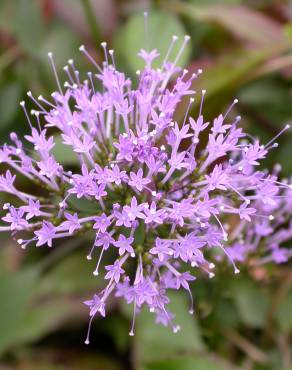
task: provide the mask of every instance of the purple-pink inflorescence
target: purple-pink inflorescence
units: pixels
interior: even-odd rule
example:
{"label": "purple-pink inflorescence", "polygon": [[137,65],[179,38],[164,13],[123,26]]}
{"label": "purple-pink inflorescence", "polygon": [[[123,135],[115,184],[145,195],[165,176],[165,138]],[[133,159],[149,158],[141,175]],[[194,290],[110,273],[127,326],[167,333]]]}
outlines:
{"label": "purple-pink inflorescence", "polygon": [[[23,249],[30,244],[53,246],[55,239],[65,238],[91,230],[94,240],[87,258],[98,261],[93,275],[104,274],[105,288],[85,303],[89,308],[90,324],[97,313],[105,317],[107,300],[111,296],[120,297],[133,306],[133,320],[129,335],[134,335],[135,316],[144,304],[156,317],[156,322],[169,326],[176,332],[180,329],[173,321],[174,316],[168,309],[168,291],[184,289],[190,296],[190,314],[194,312],[190,283],[195,280],[194,274],[199,270],[211,278],[215,275],[215,265],[227,257],[236,273],[240,272],[236,264],[245,261],[248,254],[259,253],[258,263],[273,261],[277,263],[285,262],[291,254],[285,244],[292,236],[291,212],[292,206],[292,192],[290,182],[278,180],[278,165],[271,174],[257,166],[272,148],[276,147],[275,139],[265,145],[245,134],[238,126],[241,117],[233,117],[231,111],[237,100],[233,102],[225,114],[220,114],[211,122],[205,122],[203,114],[204,89],[199,95],[198,112],[194,118],[188,117],[195,100],[194,81],[203,71],[191,74],[187,70],[177,67],[177,62],[190,37],[186,36],[174,61],[170,61],[171,50],[178,38],[174,36],[169,51],[160,68],[152,68],[152,61],[159,56],[157,50],[142,51],[138,54],[145,62],[145,68],[137,73],[135,84],[115,67],[114,52],[103,43],[105,62],[100,67],[82,45],[80,49],[94,65],[97,71],[88,74],[87,79],[82,82],[72,59],[64,68],[67,78],[63,88],[58,78],[51,52],[49,56],[57,81],[58,91],[53,93],[50,102],[40,95],[37,100],[29,91],[29,96],[36,105],[29,115],[24,102],[20,102],[31,129],[31,134],[24,137],[31,147],[28,151],[15,133],[10,134],[11,144],[4,144],[0,151],[0,162],[12,168],[0,176],[0,190],[13,195],[16,204],[4,203],[5,215],[1,218],[5,223],[0,230],[29,235],[27,239],[17,239]],[[69,169],[57,162],[52,150],[55,144],[54,136],[58,131],[64,145],[70,147],[78,165]],[[25,177],[41,190],[39,196],[20,191],[15,183],[16,175]],[[177,122],[174,117],[178,105],[184,97],[189,102],[184,118]],[[79,211],[76,199],[90,201],[96,210]],[[101,268],[104,254],[111,256],[112,262]],[[89,332],[85,343],[89,343]],[[280,133],[288,129],[288,124]]]}

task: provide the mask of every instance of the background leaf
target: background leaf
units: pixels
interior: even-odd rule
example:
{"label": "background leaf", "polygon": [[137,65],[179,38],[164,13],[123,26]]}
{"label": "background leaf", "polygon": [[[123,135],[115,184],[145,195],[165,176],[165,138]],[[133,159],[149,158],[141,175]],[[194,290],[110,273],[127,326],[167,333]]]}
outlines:
{"label": "background leaf", "polygon": [[14,344],[18,337],[18,333],[19,329],[24,322],[27,305],[35,287],[37,283],[36,279],[37,275],[36,270],[27,269],[15,274],[0,274],[0,331],[0,353],[1,353]]}
{"label": "background leaf", "polygon": [[39,7],[36,0],[14,0],[18,3],[16,8],[15,19],[13,23],[13,29],[14,33],[18,40],[23,50],[32,56],[38,57],[40,48],[43,42],[44,32],[45,32],[44,27],[42,15]]}
{"label": "background leaf", "polygon": [[170,8],[175,10],[179,13],[196,20],[211,22],[215,22],[230,31],[233,36],[236,36],[245,41],[260,46],[269,45],[274,42],[279,42],[282,37],[281,28],[275,21],[261,13],[243,5],[226,4],[219,4],[203,6],[198,5],[191,5],[184,2],[174,2],[170,4]]}
{"label": "background leaf", "polygon": [[[140,25],[144,23],[143,14],[141,13],[132,15],[121,29],[114,41],[114,46],[119,59],[120,57],[127,64],[131,72],[134,73],[144,65],[143,60],[139,57],[137,55],[141,48],[151,50],[155,48],[159,51],[160,57],[154,61],[153,66],[159,68],[166,54],[173,35],[177,35],[179,40],[174,47],[171,56],[172,60],[174,60],[183,41],[183,38],[186,34],[184,27],[180,20],[174,14],[159,10],[154,10],[150,12],[148,20],[148,36],[146,35],[144,30]],[[190,55],[190,45],[187,45],[178,63],[179,66],[184,66],[188,60]],[[128,40],[125,42],[122,40]]]}
{"label": "background leaf", "polygon": [[291,333],[292,329],[292,314],[291,316],[292,310],[292,292],[290,291],[279,305],[276,314],[276,319],[279,326],[282,331],[289,333]]}
{"label": "background leaf", "polygon": [[215,360],[210,360],[199,354],[192,356],[186,356],[179,357],[175,359],[162,361],[160,362],[155,362],[145,366],[142,370],[200,370],[224,370],[227,368],[223,365],[219,365]]}
{"label": "background leaf", "polygon": [[232,286],[232,296],[239,312],[240,317],[243,323],[251,326],[257,328],[263,327],[266,322],[270,299],[267,292],[259,287],[257,284],[250,280],[242,278],[237,283]]}
{"label": "background leaf", "polygon": [[14,120],[17,114],[17,110],[16,108],[18,105],[20,99],[21,93],[21,88],[18,84],[14,83],[16,84],[10,84],[3,87],[0,91],[0,130],[2,131],[6,126],[10,125],[13,120]]}
{"label": "background leaf", "polygon": [[169,306],[170,310],[175,314],[175,323],[181,326],[181,330],[174,335],[170,328],[166,328],[155,324],[155,316],[144,309],[137,318],[137,332],[135,338],[139,359],[142,363],[147,363],[151,361],[155,361],[171,357],[175,353],[188,353],[202,350],[204,347],[196,317],[189,314],[188,311],[188,306],[187,297],[179,293],[170,295],[171,303]]}

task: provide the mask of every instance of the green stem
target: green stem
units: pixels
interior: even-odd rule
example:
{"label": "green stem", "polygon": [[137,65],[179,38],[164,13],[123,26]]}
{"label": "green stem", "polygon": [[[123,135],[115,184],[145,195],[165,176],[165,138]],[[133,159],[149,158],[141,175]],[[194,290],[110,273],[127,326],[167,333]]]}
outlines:
{"label": "green stem", "polygon": [[39,271],[43,272],[47,270],[53,265],[59,261],[67,255],[77,249],[82,243],[80,238],[76,237],[74,238],[76,239],[70,239],[61,245],[60,245],[37,265]]}
{"label": "green stem", "polygon": [[94,42],[95,42],[98,44],[100,44],[102,40],[101,39],[101,33],[95,18],[94,13],[91,2],[90,0],[81,0],[81,3],[83,7],[85,16],[88,22],[92,37]]}
{"label": "green stem", "polygon": [[7,67],[21,56],[21,52],[18,46],[14,46],[8,50],[0,56],[0,70],[2,70],[6,68]]}

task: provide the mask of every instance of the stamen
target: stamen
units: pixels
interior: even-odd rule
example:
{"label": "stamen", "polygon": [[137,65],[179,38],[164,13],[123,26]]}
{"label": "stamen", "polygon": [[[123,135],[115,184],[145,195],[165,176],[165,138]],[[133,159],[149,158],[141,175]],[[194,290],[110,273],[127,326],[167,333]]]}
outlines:
{"label": "stamen", "polygon": [[174,326],[173,327],[173,332],[174,334],[178,333],[181,329],[182,328],[178,325]]}
{"label": "stamen", "polygon": [[199,111],[198,118],[202,115],[202,109],[204,101],[205,93],[206,95],[206,90],[204,89],[201,91],[202,95],[200,105]]}
{"label": "stamen", "polygon": [[53,54],[54,53],[50,52],[48,54],[53,71],[57,84],[59,91],[61,94],[62,96],[63,94],[63,93],[60,82],[58,76],[55,65],[53,58]]}
{"label": "stamen", "polygon": [[99,267],[103,254],[105,250],[105,248],[103,247],[101,252],[99,258],[96,268],[93,273],[94,276],[98,276],[99,274]]}
{"label": "stamen", "polygon": [[21,108],[22,107],[26,117],[31,129],[33,129],[33,127],[30,119],[25,105],[25,101],[21,101],[20,104]]}
{"label": "stamen", "polygon": [[134,300],[134,304],[133,315],[131,327],[129,334],[130,336],[134,336],[135,321],[136,317],[136,297]]}
{"label": "stamen", "polygon": [[109,50],[109,54],[111,58],[113,67],[114,67],[115,70],[116,68],[114,56],[114,51],[115,50],[111,49]]}
{"label": "stamen", "polygon": [[92,323],[94,317],[93,315],[90,319],[88,327],[87,334],[86,338],[84,342],[86,345],[90,344],[90,339],[89,341],[90,335],[90,334]]}
{"label": "stamen", "polygon": [[107,44],[106,42],[102,42],[101,45],[104,51],[105,61],[106,61],[106,65],[109,66],[108,60],[107,49]]}
{"label": "stamen", "polygon": [[86,50],[84,45],[81,45],[79,48],[79,49],[91,62],[98,70],[101,74],[102,73],[102,69],[100,67],[95,61],[91,55],[86,51],[88,50]]}
{"label": "stamen", "polygon": [[271,144],[280,136],[291,127],[290,126],[288,123],[277,135],[266,144],[265,143],[265,148],[266,148]]}
{"label": "stamen", "polygon": [[189,287],[187,290],[189,294],[190,300],[190,305],[189,314],[193,315],[194,313],[194,302],[192,293]]}
{"label": "stamen", "polygon": [[96,93],[93,81],[92,74],[93,73],[89,72],[87,74],[89,78],[91,85],[92,90],[95,95]]}
{"label": "stamen", "polygon": [[39,100],[45,103],[50,106],[54,109],[57,109],[57,107],[50,102],[41,95],[38,96],[38,100]]}
{"label": "stamen", "polygon": [[182,54],[186,46],[190,39],[190,37],[191,36],[187,35],[184,37],[184,41],[176,57],[176,60],[175,58],[173,65],[174,63],[174,67],[176,65]]}
{"label": "stamen", "polygon": [[149,49],[149,39],[148,22],[148,12],[144,12],[144,36],[145,50],[148,51]]}
{"label": "stamen", "polygon": [[42,111],[42,112],[46,114],[47,112],[44,108],[38,101],[39,100],[35,99],[30,90],[29,92],[28,90],[27,95],[29,97]]}
{"label": "stamen", "polygon": [[169,80],[170,76],[171,76],[176,65],[182,54],[184,50],[186,45],[190,39],[190,36],[186,35],[184,38],[183,44],[182,45],[171,67],[166,75],[166,76],[162,84],[161,88],[162,92],[165,88]]}
{"label": "stamen", "polygon": [[191,105],[193,104],[195,99],[194,98],[190,98],[188,106],[186,110],[186,112],[184,117],[183,126],[185,125],[190,109]]}
{"label": "stamen", "polygon": [[163,67],[166,63],[172,50],[174,45],[178,39],[178,36],[174,35],[172,36],[172,40],[170,45],[168,49],[165,57],[163,61],[162,66]]}
{"label": "stamen", "polygon": [[233,109],[234,105],[236,105],[238,103],[238,99],[234,99],[234,100],[227,110],[223,118],[225,121],[225,119],[232,109]]}

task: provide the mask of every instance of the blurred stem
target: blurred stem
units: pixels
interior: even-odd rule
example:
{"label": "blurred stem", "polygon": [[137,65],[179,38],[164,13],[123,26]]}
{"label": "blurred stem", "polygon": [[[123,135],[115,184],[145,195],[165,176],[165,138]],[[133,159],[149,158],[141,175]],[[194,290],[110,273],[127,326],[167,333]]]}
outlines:
{"label": "blurred stem", "polygon": [[265,364],[268,362],[268,358],[266,354],[252,343],[233,330],[227,330],[225,334],[228,339],[236,346],[244,352],[249,358],[258,363]]}
{"label": "blurred stem", "polygon": [[292,63],[292,55],[290,54],[288,55],[281,56],[272,60],[268,60],[266,63],[259,67],[253,72],[251,72],[250,77],[249,75],[250,80],[256,79],[271,73],[281,71],[285,69],[286,68],[291,67]]}
{"label": "blurred stem", "polygon": [[7,50],[7,51],[0,56],[0,71],[4,69],[19,58],[21,54],[21,52],[18,46],[16,45]]}
{"label": "blurred stem", "polygon": [[83,7],[85,16],[88,22],[92,37],[94,42],[98,44],[98,46],[101,42],[101,33],[97,24],[96,19],[94,15],[94,13],[91,2],[90,0],[80,0]]}
{"label": "blurred stem", "polygon": [[273,332],[273,326],[272,326],[274,319],[275,313],[281,303],[286,296],[289,292],[292,286],[292,274],[289,270],[287,274],[287,275],[282,277],[282,280],[280,285],[277,291],[274,293],[272,303],[269,309],[267,316],[267,325],[268,323],[266,330],[268,332]]}
{"label": "blurred stem", "polygon": [[283,334],[285,333],[281,333],[277,335],[276,334],[275,338],[278,347],[281,354],[281,357],[283,368],[287,369],[291,368],[292,361],[291,354],[290,344],[289,339],[289,335]]}
{"label": "blurred stem", "polygon": [[62,244],[61,244],[51,253],[38,264],[38,267],[41,272],[48,270],[49,268],[60,260],[68,254],[79,247],[81,245],[81,241],[78,237],[74,239],[70,239],[66,242]]}
{"label": "blurred stem", "polygon": [[[278,347],[281,354],[283,364],[291,363],[291,355],[289,347],[289,338],[287,338],[281,333],[277,333],[277,328],[275,325],[275,315],[278,308],[283,300],[289,292],[292,286],[292,274],[289,270],[285,275],[281,277],[281,283],[278,289],[274,292],[273,297],[267,316],[265,329],[262,334],[262,341],[263,343],[267,341],[271,338],[274,340]],[[287,343],[284,343],[286,339]]]}
{"label": "blurred stem", "polygon": [[238,104],[238,108],[239,112],[248,116],[249,116],[257,122],[259,126],[260,126],[266,130],[273,135],[276,135],[278,132],[277,125],[274,123],[263,114],[252,108],[250,105],[241,102]]}

